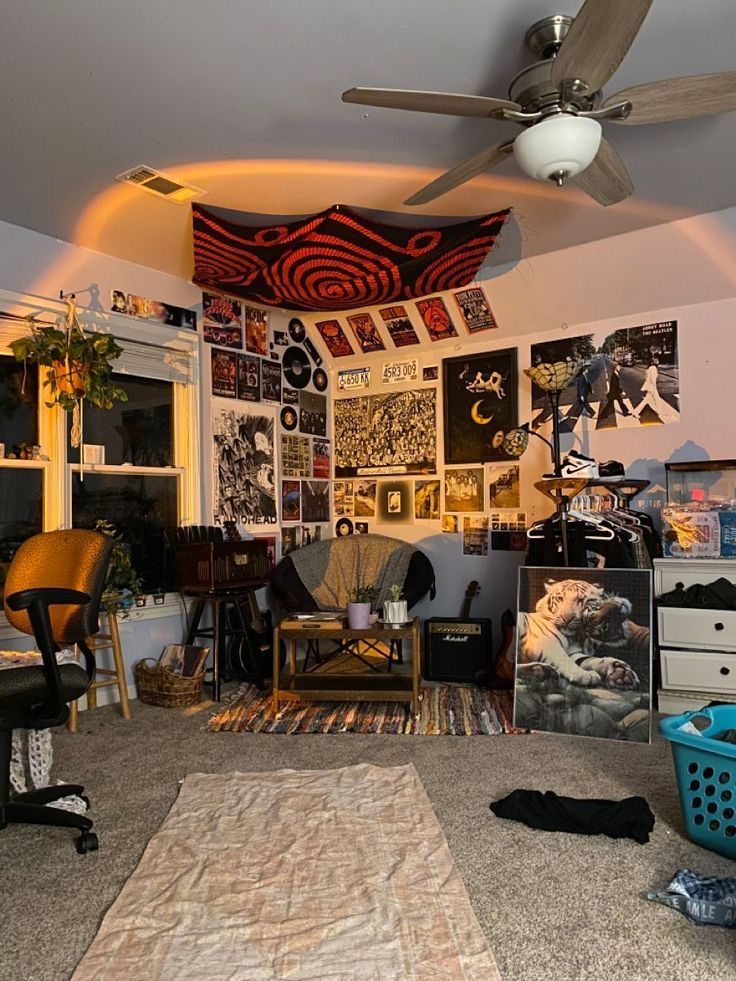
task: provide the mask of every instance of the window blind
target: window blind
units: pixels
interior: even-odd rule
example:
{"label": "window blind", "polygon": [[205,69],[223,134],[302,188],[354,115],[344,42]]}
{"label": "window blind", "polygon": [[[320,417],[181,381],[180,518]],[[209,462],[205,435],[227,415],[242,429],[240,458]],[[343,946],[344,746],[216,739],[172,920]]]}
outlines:
{"label": "window blind", "polygon": [[151,345],[118,338],[118,342],[123,348],[123,353],[113,364],[114,372],[159,380],[182,383],[192,383],[192,370],[191,357],[188,352],[156,345]]}
{"label": "window blind", "polygon": [[[175,348],[154,344],[149,344],[116,337],[123,351],[119,359],[113,362],[113,368],[116,373],[125,374],[170,382],[189,383],[193,382],[192,361],[190,353]],[[0,349],[8,350],[11,341],[23,335],[29,328],[27,322],[22,319],[0,312]]]}

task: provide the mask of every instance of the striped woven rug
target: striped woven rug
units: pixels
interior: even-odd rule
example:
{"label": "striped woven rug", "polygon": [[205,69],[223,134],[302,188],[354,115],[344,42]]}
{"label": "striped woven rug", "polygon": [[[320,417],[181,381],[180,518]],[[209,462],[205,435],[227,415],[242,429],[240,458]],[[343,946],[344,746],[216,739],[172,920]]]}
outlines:
{"label": "striped woven rug", "polygon": [[286,702],[273,718],[271,696],[250,685],[244,685],[236,691],[228,704],[209,720],[207,731],[227,731],[292,735],[347,732],[404,735],[495,735],[515,731],[511,725],[512,711],[512,693],[478,688],[439,684],[423,687],[420,719],[414,719],[407,704],[391,702]]}

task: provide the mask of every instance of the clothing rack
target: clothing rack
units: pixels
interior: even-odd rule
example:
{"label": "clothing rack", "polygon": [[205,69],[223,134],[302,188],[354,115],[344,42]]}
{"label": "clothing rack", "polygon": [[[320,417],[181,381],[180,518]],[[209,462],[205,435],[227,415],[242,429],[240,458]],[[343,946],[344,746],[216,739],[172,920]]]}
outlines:
{"label": "clothing rack", "polygon": [[586,489],[606,489],[614,499],[618,507],[628,508],[632,500],[651,483],[647,480],[616,477],[608,478],[586,478],[560,477],[536,481],[534,487],[554,502],[560,525],[560,535],[563,563],[565,567],[569,566],[568,530],[568,516],[572,500]]}

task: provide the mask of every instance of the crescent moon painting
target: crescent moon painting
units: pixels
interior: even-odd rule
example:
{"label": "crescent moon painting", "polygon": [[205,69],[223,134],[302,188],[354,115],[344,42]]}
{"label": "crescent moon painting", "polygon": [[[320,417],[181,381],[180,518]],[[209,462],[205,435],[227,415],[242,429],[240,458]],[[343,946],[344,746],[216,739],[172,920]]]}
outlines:
{"label": "crescent moon painting", "polygon": [[480,409],[481,405],[487,400],[484,399],[479,399],[471,405],[470,413],[472,420],[479,425],[485,425],[490,423],[494,417],[493,413],[487,416],[484,416]]}
{"label": "crescent moon painting", "polygon": [[445,465],[506,461],[511,458],[503,447],[504,434],[518,427],[517,380],[517,348],[463,354],[442,360]]}

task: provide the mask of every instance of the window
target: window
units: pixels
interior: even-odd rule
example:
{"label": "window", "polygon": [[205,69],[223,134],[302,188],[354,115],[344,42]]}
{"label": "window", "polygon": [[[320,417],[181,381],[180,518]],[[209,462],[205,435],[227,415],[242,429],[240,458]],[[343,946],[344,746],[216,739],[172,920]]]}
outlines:
{"label": "window", "polygon": [[71,503],[72,525],[92,529],[100,518],[111,523],[130,549],[133,566],[142,580],[144,592],[169,591],[175,588],[175,580],[164,538],[165,528],[178,525],[179,482],[181,471],[173,467],[175,457],[174,434],[174,384],[170,381],[115,373],[115,377],[128,396],[128,401],[116,403],[110,411],[85,405],[83,421],[84,444],[97,444],[104,447],[104,458],[100,465],[79,467],[80,451],[69,446],[67,451],[72,470]]}
{"label": "window", "polygon": [[28,537],[43,530],[43,498],[45,465],[41,460],[10,459],[20,451],[21,443],[30,448],[38,444],[38,370],[34,367],[27,369],[12,356],[0,355],[0,441],[2,448],[0,459],[0,591],[5,580],[7,569],[19,545]]}
{"label": "window", "polygon": [[6,458],[13,450],[13,446],[22,443],[32,446],[38,443],[38,370],[34,367],[29,367],[27,371],[22,363],[17,362],[13,356],[0,356],[0,441],[4,446]]}
{"label": "window", "polygon": [[[116,403],[110,411],[85,405],[83,419],[84,443],[104,446],[104,464],[111,465],[129,464],[138,467],[168,467],[173,465],[174,458],[173,441],[173,384],[168,381],[145,378],[133,378],[115,373],[114,379],[126,392],[129,401]],[[68,460],[73,463],[79,463],[79,449],[68,448]]]}
{"label": "window", "polygon": [[18,468],[3,465],[0,469],[0,500],[3,504],[0,508],[0,585],[4,584],[8,567],[16,550],[25,539],[43,530],[43,486],[44,472],[43,468]]}
{"label": "window", "polygon": [[[201,476],[199,462],[198,336],[115,314],[79,311],[85,330],[113,331],[124,350],[116,365],[115,379],[128,394],[128,401],[103,411],[86,404],[83,410],[83,441],[104,447],[104,463],[82,464],[79,450],[69,446],[70,416],[57,408],[46,408],[43,385],[46,370],[17,363],[10,350],[11,341],[27,332],[29,316],[44,324],[58,322],[65,314],[65,304],[0,290],[0,443],[4,444],[5,457],[0,450],[0,588],[9,562],[20,543],[36,532],[66,527],[92,527],[100,517],[113,524],[131,551],[131,558],[147,592],[173,590],[173,571],[162,533],[167,526],[200,522]],[[47,460],[8,458],[19,443],[40,447]]]}
{"label": "window", "polygon": [[130,548],[132,564],[143,581],[143,591],[149,593],[159,590],[169,591],[175,588],[175,577],[164,539],[164,528],[177,525],[178,476],[127,474],[123,468],[116,472],[85,472],[83,481],[79,472],[72,474],[72,505],[73,523],[75,527],[93,528],[98,519],[104,518],[111,522]]}

